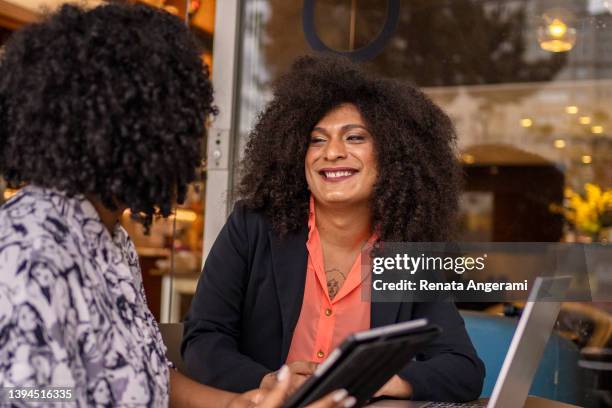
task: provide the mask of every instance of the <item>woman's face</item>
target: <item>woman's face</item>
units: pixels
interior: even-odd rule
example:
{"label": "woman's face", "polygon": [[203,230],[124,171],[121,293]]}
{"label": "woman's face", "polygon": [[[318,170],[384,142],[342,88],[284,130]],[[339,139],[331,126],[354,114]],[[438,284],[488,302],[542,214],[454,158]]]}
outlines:
{"label": "woman's face", "polygon": [[367,204],[371,196],[378,174],[373,138],[356,106],[352,104],[343,104],[327,113],[315,126],[311,132],[310,141],[305,160],[305,173],[309,188],[317,203],[325,205],[351,204],[352,205]]}
{"label": "woman's face", "polygon": [[36,355],[32,357],[32,365],[35,369],[38,374],[43,378],[49,378],[51,369],[49,361],[45,356]]}
{"label": "woman's face", "polygon": [[32,274],[33,276],[41,287],[48,287],[51,285],[53,278],[53,273],[49,270],[47,265],[38,263],[34,266],[32,270]]}
{"label": "woman's face", "polygon": [[37,325],[37,318],[36,314],[32,311],[31,307],[27,305],[23,305],[19,310],[18,315],[19,313],[18,320],[18,325],[22,330],[27,331],[31,331],[35,329]]}
{"label": "woman's face", "polygon": [[101,404],[109,404],[111,401],[111,393],[109,387],[105,381],[99,381],[95,388],[93,392],[93,398],[96,403]]}

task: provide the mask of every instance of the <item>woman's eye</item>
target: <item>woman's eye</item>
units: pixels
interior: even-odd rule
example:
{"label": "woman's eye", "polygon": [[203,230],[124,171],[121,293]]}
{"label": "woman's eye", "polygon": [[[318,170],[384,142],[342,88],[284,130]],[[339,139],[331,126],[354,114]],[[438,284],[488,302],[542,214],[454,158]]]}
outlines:
{"label": "woman's eye", "polygon": [[349,135],[347,138],[347,140],[352,141],[361,141],[365,140],[365,137],[361,135]]}
{"label": "woman's eye", "polygon": [[310,141],[311,144],[316,144],[324,142],[324,139],[320,137],[312,137]]}

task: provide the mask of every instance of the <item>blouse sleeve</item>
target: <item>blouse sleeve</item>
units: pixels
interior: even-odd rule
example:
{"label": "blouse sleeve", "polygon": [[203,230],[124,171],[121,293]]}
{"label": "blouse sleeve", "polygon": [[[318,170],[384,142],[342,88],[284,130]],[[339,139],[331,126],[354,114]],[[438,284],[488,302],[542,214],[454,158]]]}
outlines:
{"label": "blouse sleeve", "polygon": [[134,282],[134,286],[138,289],[141,303],[145,308],[145,315],[150,327],[152,327],[154,331],[153,335],[156,343],[160,346],[159,348],[164,351],[163,359],[165,360],[165,364],[171,369],[177,369],[174,363],[167,358],[167,348],[163,340],[158,324],[148,306],[146,298],[146,293],[144,288],[141,269],[135,245],[125,230],[120,226],[118,226],[117,231],[120,247],[124,249],[126,258],[132,272]]}
{"label": "blouse sleeve", "polygon": [[70,280],[78,280],[78,266],[72,262],[69,254],[51,240],[40,238],[33,241],[32,245],[22,242],[5,243],[0,249],[0,382],[6,387],[69,387],[76,400],[85,403],[85,373],[79,361],[79,345],[76,340],[79,320],[77,315],[82,297],[79,284]]}

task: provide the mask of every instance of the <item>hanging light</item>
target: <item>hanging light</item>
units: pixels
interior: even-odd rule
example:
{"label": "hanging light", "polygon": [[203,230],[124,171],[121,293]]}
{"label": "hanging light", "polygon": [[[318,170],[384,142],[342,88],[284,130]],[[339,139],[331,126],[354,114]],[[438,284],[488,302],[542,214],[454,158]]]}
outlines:
{"label": "hanging light", "polygon": [[554,147],[558,149],[562,149],[566,147],[566,141],[563,139],[556,139],[554,142]]}
{"label": "hanging light", "polygon": [[554,9],[545,13],[542,17],[542,22],[538,30],[538,39],[541,49],[551,52],[566,52],[570,50],[574,47],[576,40],[576,29],[570,26],[572,20],[571,15],[566,11],[562,9]]}
{"label": "hanging light", "polygon": [[565,111],[569,114],[577,114],[579,110],[578,107],[574,105],[569,105],[571,106],[566,106]]}
{"label": "hanging light", "polygon": [[596,125],[591,127],[591,132],[595,134],[602,134],[604,130],[603,126],[599,125]]}
{"label": "hanging light", "polygon": [[465,154],[462,155],[462,159],[464,163],[469,164],[474,164],[475,162],[475,158],[473,155],[465,153]]}

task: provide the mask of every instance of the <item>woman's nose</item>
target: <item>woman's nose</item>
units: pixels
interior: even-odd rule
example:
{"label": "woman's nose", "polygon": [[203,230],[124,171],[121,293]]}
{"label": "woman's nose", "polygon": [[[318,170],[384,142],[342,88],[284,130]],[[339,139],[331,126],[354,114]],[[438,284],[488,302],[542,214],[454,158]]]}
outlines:
{"label": "woman's nose", "polygon": [[325,156],[327,160],[336,160],[342,158],[347,158],[346,146],[341,138],[331,138],[326,147]]}

